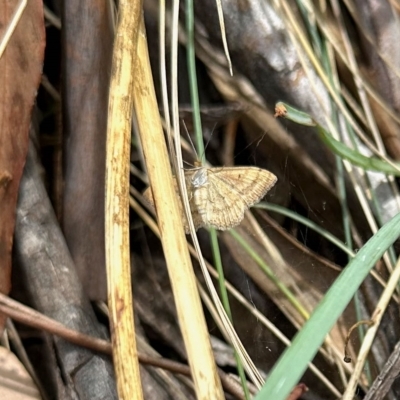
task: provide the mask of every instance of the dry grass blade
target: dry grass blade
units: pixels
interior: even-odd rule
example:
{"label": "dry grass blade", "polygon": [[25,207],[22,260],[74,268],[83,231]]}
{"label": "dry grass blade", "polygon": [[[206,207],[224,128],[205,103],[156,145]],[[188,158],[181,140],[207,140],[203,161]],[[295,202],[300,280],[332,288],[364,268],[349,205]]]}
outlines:
{"label": "dry grass blade", "polygon": [[348,400],[352,399],[357,385],[367,358],[370,352],[373,341],[381,324],[384,312],[387,308],[392,295],[397,289],[398,282],[400,278],[400,259],[399,259],[395,268],[381,297],[376,306],[375,310],[372,315],[373,326],[368,329],[361,346],[354,370],[345,392],[342,398],[344,400]]}
{"label": "dry grass blade", "polygon": [[225,22],[224,23],[223,8],[221,2],[221,0],[216,0],[219,22],[220,24],[223,43],[223,45],[229,68],[230,74],[233,75],[232,63],[230,57],[229,50],[226,37]]}
{"label": "dry grass blade", "polygon": [[106,261],[108,288],[108,303],[112,330],[113,358],[117,381],[117,388],[120,398],[141,400],[143,398],[137,353],[135,338],[131,284],[129,237],[129,183],[130,147],[132,108],[133,104],[133,79],[136,56],[137,40],[141,20],[142,6],[141,1],[134,2],[120,2],[119,7],[119,19],[115,37],[109,103],[106,154],[106,208],[105,223]]}
{"label": "dry grass blade", "polygon": [[165,256],[168,265],[170,278],[174,293],[181,328],[185,343],[198,398],[223,398],[222,389],[213,358],[210,344],[207,338],[207,331],[197,290],[189,255],[186,246],[181,216],[178,205],[178,200],[175,192],[164,138],[154,90],[145,36],[144,23],[142,23],[142,31],[138,45],[139,61],[134,92],[135,96],[135,106],[141,135],[141,139],[158,218],[160,222],[161,237]]}

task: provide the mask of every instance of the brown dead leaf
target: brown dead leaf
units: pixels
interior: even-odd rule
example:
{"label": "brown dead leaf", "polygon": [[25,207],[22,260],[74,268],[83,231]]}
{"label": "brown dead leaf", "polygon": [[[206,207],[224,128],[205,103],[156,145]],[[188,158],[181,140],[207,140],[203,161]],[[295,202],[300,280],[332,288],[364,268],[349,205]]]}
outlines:
{"label": "brown dead leaf", "polygon": [[[6,294],[10,292],[11,253],[15,220],[15,210],[19,184],[25,162],[28,145],[29,129],[31,114],[40,80],[44,56],[45,36],[42,1],[38,0],[30,0],[27,5],[0,59],[0,201],[0,291]],[[0,37],[3,38],[6,31],[20,2],[16,0],[8,0],[0,2]],[[0,318],[0,332],[2,332],[4,319]]]}

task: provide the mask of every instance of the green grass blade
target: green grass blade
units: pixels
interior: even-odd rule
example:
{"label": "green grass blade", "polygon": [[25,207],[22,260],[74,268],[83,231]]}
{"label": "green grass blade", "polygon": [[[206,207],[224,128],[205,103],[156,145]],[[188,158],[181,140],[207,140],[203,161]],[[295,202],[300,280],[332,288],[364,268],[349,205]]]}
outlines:
{"label": "green grass blade", "polygon": [[193,108],[193,122],[196,140],[196,149],[202,165],[205,165],[205,156],[201,121],[197,79],[195,55],[194,34],[194,15],[193,0],[186,0],[186,19],[187,41],[187,62],[189,78],[189,84],[191,100],[191,104]]}
{"label": "green grass blade", "polygon": [[[220,251],[218,240],[217,231],[213,228],[209,228],[210,237],[213,253],[214,265],[218,273],[218,280],[221,299],[224,308],[228,316],[233,324],[233,320],[229,301],[228,292],[225,284],[225,280]],[[239,355],[235,349],[234,354],[237,365],[238,374],[240,379],[246,400],[250,399],[250,395],[248,387],[245,373],[244,368]]]}
{"label": "green grass blade", "polygon": [[305,324],[301,331],[296,335],[291,345],[283,354],[273,369],[266,383],[256,397],[256,400],[270,399],[279,400],[285,400],[299,380],[307,368],[308,364],[313,358],[329,332],[348,304],[365,278],[378,260],[400,235],[400,214],[398,214],[387,223],[364,245],[339,276],[315,310],[311,317]]}
{"label": "green grass blade", "polygon": [[293,220],[298,222],[316,232],[329,241],[344,252],[350,257],[354,257],[355,254],[352,249],[328,231],[322,228],[318,225],[309,219],[298,214],[284,207],[274,204],[266,202],[261,202],[253,208],[264,209],[288,217]]}
{"label": "green grass blade", "polygon": [[379,171],[388,174],[392,174],[396,176],[400,176],[400,164],[393,162],[393,166],[387,162],[376,157],[368,157],[363,155],[357,151],[350,148],[334,138],[324,128],[319,125],[307,114],[295,109],[284,103],[281,102],[276,104],[276,109],[279,109],[278,115],[286,118],[303,125],[316,127],[320,140],[338,156],[349,161],[353,164],[367,170]]}

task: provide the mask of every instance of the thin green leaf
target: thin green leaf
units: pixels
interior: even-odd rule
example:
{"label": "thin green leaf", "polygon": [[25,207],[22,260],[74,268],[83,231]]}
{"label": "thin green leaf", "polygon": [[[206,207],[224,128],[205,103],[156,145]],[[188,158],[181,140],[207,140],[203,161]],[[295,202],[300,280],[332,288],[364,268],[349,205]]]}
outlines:
{"label": "thin green leaf", "polygon": [[400,235],[400,214],[397,214],[394,218],[384,225],[361,249],[339,276],[302,329],[295,337],[291,345],[284,353],[273,369],[266,383],[256,397],[256,400],[268,399],[285,400],[293,388],[297,383],[312,360],[325,338],[356,292],[361,284],[375,264]]}
{"label": "thin green leaf", "polygon": [[349,161],[353,164],[367,170],[379,171],[387,174],[391,174],[396,176],[400,176],[400,164],[394,163],[391,165],[384,161],[376,157],[369,157],[365,156],[333,138],[325,129],[318,124],[307,114],[293,108],[284,103],[281,102],[276,104],[276,109],[279,110],[277,114],[300,124],[308,126],[315,126],[321,141],[337,155]]}

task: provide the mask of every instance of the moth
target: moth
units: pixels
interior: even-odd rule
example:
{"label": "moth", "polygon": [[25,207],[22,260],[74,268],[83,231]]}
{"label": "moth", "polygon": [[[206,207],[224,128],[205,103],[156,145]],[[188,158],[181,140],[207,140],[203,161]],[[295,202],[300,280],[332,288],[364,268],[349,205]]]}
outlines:
{"label": "moth", "polygon": [[[212,227],[222,231],[235,227],[243,220],[245,211],[261,200],[277,181],[277,177],[270,171],[256,167],[245,166],[208,168],[204,166],[184,171],[185,179],[190,207],[194,224],[196,230],[202,227]],[[150,186],[143,194],[147,202],[154,208],[154,201]],[[181,200],[179,206],[184,221],[185,231],[189,234],[189,227]],[[175,190],[179,193],[178,184],[174,179]]]}

